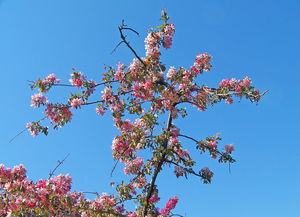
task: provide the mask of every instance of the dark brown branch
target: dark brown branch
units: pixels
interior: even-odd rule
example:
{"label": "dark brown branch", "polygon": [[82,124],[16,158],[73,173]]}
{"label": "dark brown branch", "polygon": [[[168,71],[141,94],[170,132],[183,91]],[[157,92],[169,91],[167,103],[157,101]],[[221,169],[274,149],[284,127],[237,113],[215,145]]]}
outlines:
{"label": "dark brown branch", "polygon": [[110,176],[111,178],[113,175],[113,173],[116,168],[117,165],[119,161],[119,159],[117,160],[116,161],[111,171]]}
{"label": "dark brown branch", "polygon": [[174,216],[183,217],[185,216],[178,214],[172,214],[172,212],[170,216]]}
{"label": "dark brown branch", "polygon": [[115,52],[118,47],[123,43],[124,43],[124,41],[120,41],[115,47],[112,51],[111,54]]}
{"label": "dark brown branch", "polygon": [[200,174],[196,173],[192,168],[187,168],[182,166],[175,162],[168,160],[165,161],[168,163],[169,163],[173,164],[182,168],[187,172],[196,176],[201,177]]}
{"label": "dark brown branch", "polygon": [[84,194],[94,194],[98,196],[99,196],[99,193],[97,192],[81,192]]}
{"label": "dark brown branch", "polygon": [[81,105],[82,106],[89,105],[93,104],[102,103],[105,101],[103,100],[97,100],[99,101],[87,102]]}
{"label": "dark brown branch", "polygon": [[[146,217],[148,210],[149,203],[149,199],[150,199],[153,193],[155,184],[158,174],[161,170],[162,166],[166,159],[166,155],[167,153],[166,151],[168,143],[168,138],[166,138],[166,140],[163,145],[163,153],[161,158],[153,174],[150,185],[149,190],[147,194],[146,200],[146,204],[144,210],[144,217]],[[170,130],[172,122],[172,112],[170,111],[167,124],[167,132]]]}
{"label": "dark brown branch", "polygon": [[10,143],[17,137],[23,133],[28,129],[26,128],[24,129],[13,137],[9,140],[9,144]]}
{"label": "dark brown branch", "polygon": [[[189,136],[184,135],[180,134],[177,136],[183,137],[189,139],[193,141],[197,144],[199,144],[199,141]],[[214,152],[222,156],[225,155],[223,153],[215,149],[213,149]],[[203,146],[209,150],[210,150],[212,149],[208,146],[204,144],[202,144]]]}
{"label": "dark brown branch", "polygon": [[145,63],[136,52],[131,46],[127,40],[126,41],[126,36],[124,35],[123,30],[130,30],[134,32],[138,35],[139,35],[137,31],[136,31],[131,28],[125,27],[124,23],[122,21],[122,25],[118,27],[118,28],[122,41],[118,43],[119,46],[122,42],[126,44],[126,45],[132,52],[139,61],[146,67],[146,64]]}
{"label": "dark brown branch", "polygon": [[52,171],[50,169],[49,178],[49,179],[53,176],[55,171],[57,170],[59,166],[61,166],[68,157],[69,157],[70,154],[71,153],[67,154],[63,160],[61,161],[58,160],[58,164],[57,165]]}

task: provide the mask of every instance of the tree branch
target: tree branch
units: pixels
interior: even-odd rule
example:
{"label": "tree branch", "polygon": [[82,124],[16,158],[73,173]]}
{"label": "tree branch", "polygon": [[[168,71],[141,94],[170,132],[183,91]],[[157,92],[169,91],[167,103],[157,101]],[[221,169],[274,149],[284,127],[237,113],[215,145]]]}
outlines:
{"label": "tree branch", "polygon": [[[150,199],[153,193],[155,184],[158,174],[160,171],[162,167],[162,166],[166,159],[165,160],[166,155],[166,151],[168,143],[168,138],[166,138],[166,140],[164,144],[163,145],[163,153],[161,158],[153,174],[150,185],[148,193],[146,199],[146,204],[144,210],[144,217],[146,217],[148,210],[149,203],[149,199]],[[173,113],[170,111],[167,124],[167,131],[169,131],[171,127],[172,121],[172,117],[171,113]]]}
{"label": "tree branch", "polygon": [[146,64],[145,63],[136,52],[131,46],[129,42],[126,40],[126,36],[124,35],[123,30],[128,30],[132,31],[138,35],[139,35],[138,32],[131,28],[127,27],[125,27],[124,22],[125,21],[122,21],[122,25],[118,27],[118,28],[122,41],[118,43],[118,44],[114,50],[120,45],[120,44],[125,43],[126,45],[132,52],[139,61],[146,67]]}
{"label": "tree branch", "polygon": [[49,179],[53,176],[55,171],[57,170],[59,166],[61,166],[68,157],[69,157],[70,153],[69,154],[68,153],[62,161],[57,160],[59,161],[58,162],[57,166],[51,171],[50,169],[49,178],[47,179]]}

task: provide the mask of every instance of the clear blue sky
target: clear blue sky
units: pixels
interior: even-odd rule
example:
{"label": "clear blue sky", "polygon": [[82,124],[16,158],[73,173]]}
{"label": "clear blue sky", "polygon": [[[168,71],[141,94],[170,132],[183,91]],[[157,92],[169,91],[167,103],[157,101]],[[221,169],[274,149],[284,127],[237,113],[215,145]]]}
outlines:
{"label": "clear blue sky", "polygon": [[[141,37],[130,36],[130,40],[140,55],[144,53],[143,41],[148,28],[159,24],[160,11],[165,7],[176,26],[176,33],[172,50],[164,51],[164,59],[167,65],[190,67],[197,53],[209,52],[213,57],[213,70],[199,78],[201,82],[214,86],[223,78],[250,76],[257,88],[270,91],[257,106],[246,101],[232,105],[219,104],[205,112],[197,112],[193,110],[187,118],[179,122],[185,133],[200,139],[218,132],[222,133],[224,144],[235,143],[236,149],[234,156],[237,160],[229,175],[227,165],[219,165],[207,157],[199,158],[202,166],[210,166],[215,173],[212,185],[203,185],[200,180],[192,177],[188,180],[176,178],[166,171],[158,177],[162,202],[166,202],[168,198],[176,195],[181,199],[175,212],[191,217],[300,217],[300,154],[299,99],[300,65],[299,57],[300,43],[300,0],[254,0],[142,1],[121,1],[35,0],[27,1],[0,0],[0,50],[1,100],[0,113],[1,127],[0,134],[1,156],[0,162],[10,167],[22,163],[28,170],[30,179],[47,178],[49,171],[69,152],[70,156],[63,166],[59,168],[58,173],[70,173],[73,178],[73,189],[79,191],[112,192],[108,184],[112,180],[117,179],[122,167],[118,167],[113,178],[109,177],[113,162],[111,155],[111,141],[116,132],[112,125],[111,116],[100,117],[95,114],[94,107],[86,108],[76,112],[71,124],[57,131],[51,131],[49,135],[33,138],[27,133],[21,135],[9,144],[9,139],[22,130],[27,122],[42,117],[41,111],[30,108],[30,97],[32,93],[27,81],[53,73],[66,81],[71,71],[71,67],[75,67],[95,80],[100,80],[100,73],[104,72],[103,64],[113,65],[120,61],[128,64],[133,56],[126,47],[121,47],[113,54],[109,54],[119,41],[117,27],[124,18],[126,23],[141,33]],[[65,100],[62,89],[54,89],[49,96]]]}

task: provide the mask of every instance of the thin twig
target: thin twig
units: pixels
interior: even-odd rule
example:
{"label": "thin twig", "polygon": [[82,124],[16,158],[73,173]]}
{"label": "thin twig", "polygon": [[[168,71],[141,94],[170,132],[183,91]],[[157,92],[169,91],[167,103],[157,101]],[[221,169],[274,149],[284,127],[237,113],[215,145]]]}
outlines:
{"label": "thin twig", "polygon": [[59,166],[63,164],[65,160],[69,157],[70,153],[69,154],[68,153],[62,161],[58,160],[58,164],[57,165],[52,171],[50,169],[49,178],[49,179],[53,176],[55,171],[57,170]]}
{"label": "thin twig", "polygon": [[117,165],[119,161],[119,159],[117,160],[116,161],[111,171],[110,176],[111,178],[113,175],[113,173],[116,168]]}
{"label": "thin twig", "polygon": [[97,192],[89,192],[85,191],[87,192],[81,192],[84,194],[94,194],[98,196],[99,196],[99,193]]}
{"label": "thin twig", "polygon": [[12,138],[9,140],[9,144],[10,143],[17,137],[23,133],[28,129],[26,128],[24,129]]}

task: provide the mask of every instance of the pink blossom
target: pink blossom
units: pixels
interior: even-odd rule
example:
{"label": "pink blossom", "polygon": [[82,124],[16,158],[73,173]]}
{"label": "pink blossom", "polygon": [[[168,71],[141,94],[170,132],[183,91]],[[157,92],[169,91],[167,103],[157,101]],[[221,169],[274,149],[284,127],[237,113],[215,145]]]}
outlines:
{"label": "pink blossom", "polygon": [[238,93],[242,93],[242,88],[239,86],[238,85],[235,89],[236,92]]}
{"label": "pink blossom", "polygon": [[79,72],[75,72],[71,73],[71,79],[69,79],[70,83],[78,88],[78,89],[82,87],[83,83],[86,81],[86,77],[81,74],[83,73]]}
{"label": "pink blossom", "polygon": [[214,174],[213,173],[208,167],[203,168],[200,172],[200,175],[203,179],[204,183],[207,184],[211,182],[211,179]]}
{"label": "pink blossom", "polygon": [[128,175],[128,174],[132,173],[130,174],[137,174],[139,170],[143,164],[143,159],[139,157],[135,158],[137,159],[127,161],[125,162],[126,168],[124,168],[124,173]]}
{"label": "pink blossom", "polygon": [[176,177],[183,176],[185,172],[185,169],[183,167],[176,166],[175,165],[174,172],[176,176]]}
{"label": "pink blossom", "polygon": [[227,87],[230,83],[230,79],[224,79],[219,83],[219,87]]}
{"label": "pink blossom", "polygon": [[200,54],[196,56],[196,60],[195,61],[194,66],[200,69],[201,70],[208,71],[212,68],[211,67],[210,61],[212,57],[210,56],[206,53],[202,54]]}
{"label": "pink blossom", "polygon": [[96,113],[99,115],[103,115],[105,113],[104,109],[97,107],[96,109]]}
{"label": "pink blossom", "polygon": [[112,100],[113,97],[111,87],[106,87],[102,92],[103,96],[102,94],[102,99],[108,101]]}
{"label": "pink blossom", "polygon": [[57,79],[55,75],[55,73],[54,75],[53,73],[49,75],[45,78],[44,79],[45,83],[47,80],[47,82],[54,83],[59,83],[60,81],[60,79]]}
{"label": "pink blossom", "polygon": [[39,132],[39,130],[38,130],[36,125],[35,125],[30,122],[26,124],[26,127],[32,136],[37,136]]}
{"label": "pink blossom", "polygon": [[233,99],[231,98],[227,98],[225,101],[226,104],[232,104],[233,103]]}
{"label": "pink blossom", "polygon": [[176,195],[174,198],[170,198],[167,203],[165,207],[170,210],[174,209],[175,208],[178,201],[178,197]]}
{"label": "pink blossom", "polygon": [[130,71],[130,75],[133,77],[137,76],[140,71],[140,67],[141,67],[140,63],[138,59],[134,59],[132,63],[131,63],[129,67]]}
{"label": "pink blossom", "polygon": [[31,106],[35,108],[40,106],[41,104],[44,105],[48,102],[46,97],[41,94],[43,93],[36,93],[38,94],[33,94],[35,95],[31,96]]}
{"label": "pink blossom", "polygon": [[77,109],[80,105],[84,104],[83,103],[82,99],[78,98],[73,98],[70,103],[71,107],[75,109]]}
{"label": "pink blossom", "polygon": [[233,150],[234,152],[234,145],[232,144],[228,145],[225,145],[224,148],[225,151],[230,154],[230,152],[231,154]]}
{"label": "pink blossom", "polygon": [[250,86],[251,82],[251,80],[247,77],[246,77],[238,84],[241,86],[247,88]]}
{"label": "pink blossom", "polygon": [[134,187],[137,188],[143,188],[147,183],[146,177],[145,176],[141,176],[143,177],[140,177],[135,180]]}
{"label": "pink blossom", "polygon": [[143,85],[145,89],[150,89],[152,86],[152,82],[149,80],[147,80]]}
{"label": "pink blossom", "polygon": [[172,38],[171,37],[166,35],[164,38],[163,43],[163,47],[167,49],[171,47],[172,43]]}
{"label": "pink blossom", "polygon": [[117,65],[118,68],[114,76],[115,79],[121,82],[124,78],[125,75],[123,69],[124,71],[125,67],[124,64],[123,64],[119,62]]}
{"label": "pink blossom", "polygon": [[82,86],[83,82],[80,78],[76,78],[78,79],[71,80],[71,84],[79,88],[80,87]]}
{"label": "pink blossom", "polygon": [[179,142],[177,138],[178,137],[170,137],[169,141],[171,145],[174,145],[178,143]]}
{"label": "pink blossom", "polygon": [[170,198],[164,208],[162,208],[160,212],[160,216],[165,216],[169,215],[171,210],[175,208],[178,201],[178,197],[175,196],[174,198]]}
{"label": "pink blossom", "polygon": [[164,34],[169,35],[167,36],[171,36],[174,35],[175,31],[175,25],[173,24],[169,24],[165,26],[163,30]]}
{"label": "pink blossom", "polygon": [[149,203],[155,203],[161,199],[156,195],[152,196],[149,200]]}
{"label": "pink blossom", "polygon": [[131,211],[127,213],[126,216],[127,217],[138,217],[136,213],[135,212],[131,212]]}
{"label": "pink blossom", "polygon": [[214,141],[208,141],[207,144],[210,148],[215,149],[217,148],[217,142],[213,140]]}
{"label": "pink blossom", "polygon": [[171,66],[167,73],[167,79],[171,80],[171,79],[175,77],[176,73],[176,68],[172,66]]}

